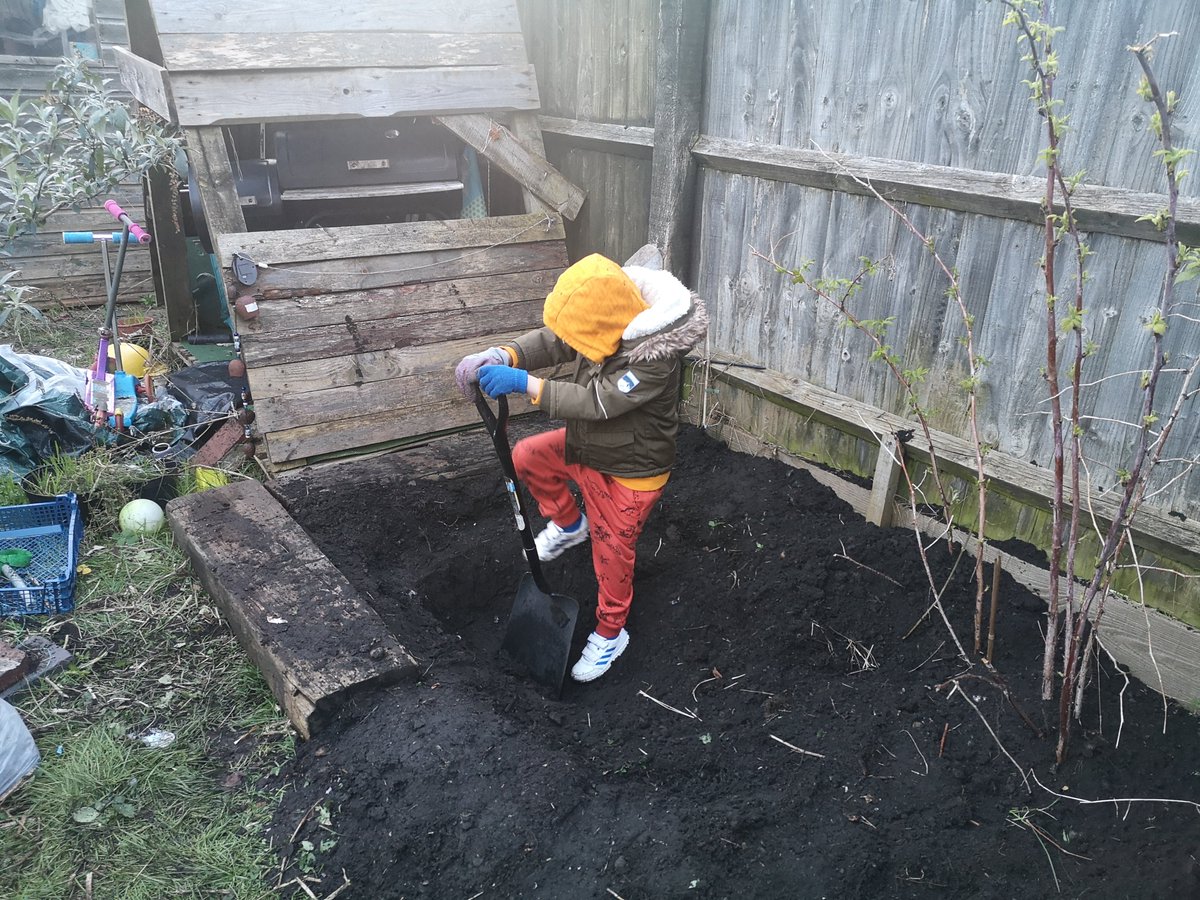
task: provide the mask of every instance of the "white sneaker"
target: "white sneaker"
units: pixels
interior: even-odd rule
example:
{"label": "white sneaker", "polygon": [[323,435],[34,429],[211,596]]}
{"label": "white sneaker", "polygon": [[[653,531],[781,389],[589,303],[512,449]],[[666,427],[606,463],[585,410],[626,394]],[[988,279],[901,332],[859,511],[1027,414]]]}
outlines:
{"label": "white sneaker", "polygon": [[579,660],[572,668],[570,677],[579,682],[589,682],[598,678],[608,670],[613,662],[625,650],[629,643],[629,634],[623,628],[615,638],[605,638],[595,632],[590,635]]}
{"label": "white sneaker", "polygon": [[535,545],[539,558],[543,562],[555,560],[568,549],[582,543],[588,539],[589,531],[587,517],[581,514],[581,520],[579,526],[574,531],[566,532],[552,521],[535,537]]}

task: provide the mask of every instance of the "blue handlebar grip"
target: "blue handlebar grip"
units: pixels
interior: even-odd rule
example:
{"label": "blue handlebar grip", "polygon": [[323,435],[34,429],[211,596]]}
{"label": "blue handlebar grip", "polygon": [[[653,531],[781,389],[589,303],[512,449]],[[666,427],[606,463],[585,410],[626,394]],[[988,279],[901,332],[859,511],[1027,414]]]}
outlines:
{"label": "blue handlebar grip", "polygon": [[116,231],[109,233],[102,233],[98,234],[91,232],[63,232],[63,244],[89,244],[98,242],[110,241],[114,244],[120,244],[122,241],[122,232]]}

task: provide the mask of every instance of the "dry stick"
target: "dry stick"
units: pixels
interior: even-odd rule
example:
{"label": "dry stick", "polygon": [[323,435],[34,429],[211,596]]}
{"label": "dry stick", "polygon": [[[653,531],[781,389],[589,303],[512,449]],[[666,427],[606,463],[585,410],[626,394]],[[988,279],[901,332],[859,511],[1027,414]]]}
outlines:
{"label": "dry stick", "polygon": [[965,672],[951,678],[937,686],[937,690],[941,690],[948,684],[952,684],[961,679],[971,679],[983,682],[999,690],[1009,704],[1031,731],[1039,738],[1043,737],[1044,733],[1032,720],[1016,702],[1011,695],[1006,683],[997,674],[993,677],[986,677],[969,672]]}
{"label": "dry stick", "polygon": [[821,754],[802,749],[771,733],[769,737],[783,745],[792,751],[802,755],[822,759],[828,758]]}
{"label": "dry stick", "polygon": [[1132,535],[1128,535],[1128,543],[1139,585],[1139,597],[1143,610],[1147,632],[1146,642],[1149,657],[1154,667],[1158,683],[1160,696],[1163,702],[1163,731],[1165,735],[1167,727],[1168,707],[1167,698],[1161,672],[1155,655],[1149,620],[1148,607],[1145,600],[1145,587],[1140,566],[1138,565],[1137,552],[1132,539]]}
{"label": "dry stick", "polygon": [[990,603],[988,631],[987,658],[989,662],[994,662],[995,631],[1002,567],[1001,557],[997,557],[994,563]]}
{"label": "dry stick", "polygon": [[682,716],[694,719],[698,721],[702,721],[696,713],[691,711],[683,711],[669,705],[651,696],[642,690],[639,690],[638,695],[645,697],[654,703],[666,709]]}
{"label": "dry stick", "polygon": [[850,557],[846,554],[846,550],[844,542],[839,541],[843,552],[839,554],[832,554],[833,558],[842,558],[861,568],[870,572],[892,583],[898,587],[903,588],[903,585],[895,579],[885,574]]}
{"label": "dry stick", "polygon": [[910,770],[915,774],[925,778],[929,773],[929,766],[927,760],[924,755],[919,746],[909,731],[905,730],[902,730],[910,739],[921,758],[925,768],[925,773],[919,773],[914,770]]}
{"label": "dry stick", "polygon": [[617,900],[626,900],[614,891],[610,888],[606,888],[606,892],[608,893]]}
{"label": "dry stick", "polygon": [[944,725],[943,733],[939,745],[938,757],[941,758],[943,755],[949,729],[948,720]]}
{"label": "dry stick", "polygon": [[1109,650],[1102,640],[1098,640],[1098,644],[1105,652],[1109,657],[1114,667],[1122,676],[1125,682],[1119,694],[1119,719],[1118,732],[1114,744],[1114,749],[1118,749],[1122,733],[1125,720],[1124,711],[1124,693],[1131,686],[1131,681],[1127,673],[1121,666]]}
{"label": "dry stick", "polygon": [[1018,771],[1029,793],[1033,793],[1025,772],[1008,751],[1000,740],[982,712],[974,702],[961,687],[956,680],[953,685],[949,696],[953,696],[957,691],[975,711],[997,745]]}
{"label": "dry stick", "polygon": [[1159,803],[1191,806],[1200,812],[1200,802],[1171,798],[1109,798],[1097,800],[1090,800],[1057,792],[1043,785],[1037,777],[1034,770],[1030,769],[1029,776],[1041,789],[1055,797],[1075,802],[1084,805],[1092,805],[1113,804],[1119,812],[1120,804],[1145,803]]}

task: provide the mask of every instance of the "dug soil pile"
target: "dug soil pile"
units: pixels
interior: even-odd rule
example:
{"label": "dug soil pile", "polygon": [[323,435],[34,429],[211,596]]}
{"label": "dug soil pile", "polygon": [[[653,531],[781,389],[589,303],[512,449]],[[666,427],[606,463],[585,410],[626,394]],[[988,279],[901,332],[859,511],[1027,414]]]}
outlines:
{"label": "dug soil pile", "polygon": [[[1155,898],[1200,896],[1200,809],[1183,803],[1077,803],[1110,798],[1200,798],[1200,729],[1195,718],[1153,693],[1106,665],[1087,690],[1087,709],[1066,766],[1053,768],[1056,710],[1039,698],[1041,602],[1004,576],[996,665],[1037,734],[993,686],[979,679],[960,682],[973,705],[944,686],[966,669],[940,616],[926,617],[930,591],[910,531],[874,528],[802,470],[734,452],[691,427],[681,435],[678,467],[641,540],[629,649],[605,677],[551,698],[499,653],[505,619],[525,563],[498,473],[433,482],[368,477],[337,491],[319,491],[293,479],[283,491],[290,510],[421,662],[421,679],[362,698],[309,743],[279,777],[286,790],[270,831],[288,878],[318,870],[312,893],[324,897],[349,879],[341,898],[721,898],[1052,897]],[[586,545],[546,568],[552,586],[582,603],[574,659],[593,623],[595,586]],[[968,650],[974,598],[969,561],[963,561],[947,594],[955,627]],[[1058,799],[1022,776],[1013,760],[1048,788],[1075,799]],[[948,553],[940,548],[931,557],[948,572]]]}

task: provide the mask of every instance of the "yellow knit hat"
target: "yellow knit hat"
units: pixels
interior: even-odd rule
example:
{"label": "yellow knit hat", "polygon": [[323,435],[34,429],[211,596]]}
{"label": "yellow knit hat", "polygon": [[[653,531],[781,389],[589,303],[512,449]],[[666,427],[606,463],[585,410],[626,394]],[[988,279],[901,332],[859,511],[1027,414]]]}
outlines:
{"label": "yellow knit hat", "polygon": [[543,318],[545,325],[570,346],[593,362],[598,363],[612,355],[618,347],[624,330],[636,315],[648,308],[636,286],[617,263],[599,254],[592,254],[567,268],[560,276],[545,302]]}

